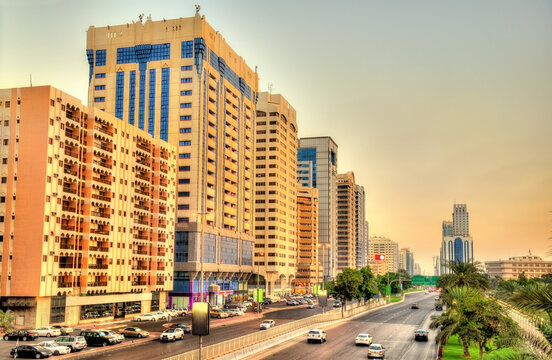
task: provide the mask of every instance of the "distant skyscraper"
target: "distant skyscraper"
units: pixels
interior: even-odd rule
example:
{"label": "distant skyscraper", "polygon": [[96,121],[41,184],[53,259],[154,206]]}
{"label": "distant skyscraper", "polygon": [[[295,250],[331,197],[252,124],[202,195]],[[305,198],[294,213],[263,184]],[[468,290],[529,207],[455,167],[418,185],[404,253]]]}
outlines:
{"label": "distant skyscraper", "polygon": [[365,194],[364,187],[356,184],[355,198],[355,202],[356,212],[355,216],[356,234],[356,268],[359,269],[367,265],[368,255],[368,245],[367,232],[368,234],[365,218]]}
{"label": "distant skyscraper", "polygon": [[400,268],[404,270],[410,275],[414,275],[415,270],[414,269],[414,256],[413,252],[411,252],[409,248],[401,248],[400,251],[399,264]]}
{"label": "distant skyscraper", "polygon": [[451,227],[451,223],[446,221],[443,222],[443,234],[440,254],[441,266],[440,273],[443,274],[449,273],[448,265],[451,261],[468,262],[473,262],[473,240],[470,235],[469,230],[469,215],[466,204],[454,204],[452,227],[452,234],[450,234]]}
{"label": "distant skyscraper", "polygon": [[356,268],[356,248],[357,244],[356,223],[356,190],[354,172],[348,172],[344,174],[338,174],[337,179],[337,269],[339,273],[346,268]]}
{"label": "distant skyscraper", "polygon": [[434,256],[433,259],[433,275],[436,276],[440,276],[440,270],[441,266],[440,261],[440,257],[438,256]]}
{"label": "distant skyscraper", "polygon": [[335,277],[337,273],[336,258],[336,228],[337,212],[336,208],[337,186],[336,182],[337,172],[337,167],[338,145],[329,137],[315,137],[311,138],[303,138],[299,139],[299,147],[297,155],[298,161],[298,182],[303,186],[318,188],[319,194],[319,260],[323,261],[324,275],[327,280]]}

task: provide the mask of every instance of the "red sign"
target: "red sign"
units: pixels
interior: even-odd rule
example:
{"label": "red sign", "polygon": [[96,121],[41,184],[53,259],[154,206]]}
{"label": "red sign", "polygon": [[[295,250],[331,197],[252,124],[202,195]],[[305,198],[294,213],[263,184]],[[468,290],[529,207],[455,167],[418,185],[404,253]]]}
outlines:
{"label": "red sign", "polygon": [[375,254],[375,259],[376,261],[381,260],[381,261],[385,260],[385,255],[383,254]]}

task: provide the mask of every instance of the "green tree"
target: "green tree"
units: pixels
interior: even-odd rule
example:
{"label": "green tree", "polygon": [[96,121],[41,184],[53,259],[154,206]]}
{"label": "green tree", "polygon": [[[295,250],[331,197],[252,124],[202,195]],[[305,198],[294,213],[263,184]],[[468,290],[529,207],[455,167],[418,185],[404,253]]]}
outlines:
{"label": "green tree", "polygon": [[[397,273],[391,272],[389,272],[384,275],[378,275],[376,279],[378,288],[379,288],[380,293],[385,295],[385,289],[388,284],[391,283],[391,293],[400,293],[400,285],[398,281],[401,276]],[[397,281],[393,281],[393,280],[397,280]]]}
{"label": "green tree", "polygon": [[336,279],[334,291],[340,299],[349,301],[360,298],[360,288],[363,282],[363,277],[360,271],[355,269],[345,268],[337,277]]}
{"label": "green tree", "polygon": [[12,324],[15,318],[15,314],[10,310],[5,311],[1,310],[0,311],[0,327],[2,327],[4,332],[10,332],[12,328]]}
{"label": "green tree", "polygon": [[367,266],[360,269],[360,271],[363,280],[359,290],[360,296],[367,300],[372,298],[379,293],[378,285],[377,284],[376,279],[373,274],[370,267]]}
{"label": "green tree", "polygon": [[440,276],[437,280],[437,287],[439,287],[446,290],[446,289],[459,286],[459,287],[466,286],[482,290],[486,290],[490,289],[490,283],[488,278],[484,274],[482,266],[480,262],[470,263],[465,263],[457,260],[455,261],[449,261],[449,268],[451,273]]}

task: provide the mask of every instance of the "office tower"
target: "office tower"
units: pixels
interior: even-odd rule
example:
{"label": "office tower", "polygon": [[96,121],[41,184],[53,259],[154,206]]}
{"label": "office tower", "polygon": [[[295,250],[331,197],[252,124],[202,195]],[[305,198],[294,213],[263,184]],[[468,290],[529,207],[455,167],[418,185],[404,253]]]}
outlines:
{"label": "office tower", "polygon": [[404,270],[410,275],[414,275],[415,270],[414,269],[414,256],[413,252],[411,252],[409,248],[401,248],[400,250],[399,267]]}
{"label": "office tower", "polygon": [[319,284],[324,280],[322,272],[321,263],[318,259],[318,190],[314,188],[299,187],[297,193],[297,216],[298,252],[296,275],[296,291],[310,291],[314,284]]}
{"label": "office tower", "polygon": [[452,235],[451,232],[451,221],[443,221],[443,231],[440,255],[441,265],[440,271],[441,275],[450,272],[449,265],[451,261],[464,262],[473,262],[473,240],[469,232],[469,215],[466,204],[454,204],[453,208]]}
{"label": "office tower", "polygon": [[397,272],[399,269],[399,252],[398,243],[394,242],[386,237],[381,237],[373,236],[375,237],[370,237],[368,249],[370,262],[370,266],[372,267],[372,271],[374,271],[373,263],[382,262],[374,260],[376,254],[381,254],[385,255],[385,259],[386,260],[382,261],[386,263],[386,270],[390,272]]}
{"label": "office tower", "polygon": [[[336,143],[329,137],[299,138],[298,161],[298,181],[301,186],[311,186],[318,189],[319,197],[319,261],[323,261],[324,276],[326,280],[334,279],[337,273],[336,254],[337,250],[336,245],[336,219],[337,215],[336,200],[337,186],[336,182],[337,172],[337,162],[338,148]],[[300,173],[306,169],[312,169],[312,173]]]}
{"label": "office tower", "polygon": [[262,92],[258,94],[256,111],[255,160],[255,205],[254,209],[255,227],[255,241],[254,264],[266,278],[266,293],[272,295],[284,294],[285,289],[291,289],[291,281],[295,276],[297,257],[297,143],[297,133],[296,112],[283,96]]}
{"label": "office tower", "polygon": [[356,246],[356,268],[360,269],[363,267],[367,266],[368,261],[367,234],[368,233],[365,218],[365,194],[364,187],[356,184],[355,189],[355,214],[356,240],[355,238]]}
{"label": "office tower", "polygon": [[352,171],[346,173],[337,175],[337,269],[338,273],[347,268],[356,269],[356,242],[357,238],[356,233],[356,188],[354,174]]}
{"label": "office tower", "polygon": [[417,263],[415,264],[414,265],[414,270],[413,275],[422,275],[421,268],[419,264]]}
{"label": "office tower", "polygon": [[112,319],[165,308],[173,281],[174,235],[176,155],[175,147],[98,109],[85,107],[80,100],[50,86],[0,90],[2,177],[0,203],[2,244],[0,253],[2,261],[1,282],[2,308],[14,310],[18,320],[17,327],[33,328],[56,323],[73,324]]}
{"label": "office tower", "polygon": [[171,306],[186,306],[200,299],[200,277],[204,273],[203,300],[208,299],[210,284],[218,285],[218,295],[209,301],[219,304],[232,296],[236,300],[247,294],[246,283],[253,270],[252,256],[254,240],[252,227],[253,195],[253,137],[255,102],[258,80],[257,75],[226,42],[222,35],[208,24],[204,17],[197,14],[193,17],[156,21],[148,20],[104,27],[89,27],[87,34],[87,54],[90,68],[89,85],[89,103],[106,111],[150,133],[153,137],[165,140],[177,147],[177,214],[175,254],[175,277],[174,290],[171,294]]}
{"label": "office tower", "polygon": [[441,269],[440,257],[438,256],[433,256],[433,275],[436,276],[440,276],[440,267]]}

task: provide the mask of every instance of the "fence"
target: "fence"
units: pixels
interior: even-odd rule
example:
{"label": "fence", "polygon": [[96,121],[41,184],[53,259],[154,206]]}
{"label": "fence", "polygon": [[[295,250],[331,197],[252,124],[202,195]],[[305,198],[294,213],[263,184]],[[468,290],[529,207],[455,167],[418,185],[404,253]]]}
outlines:
{"label": "fence", "polygon": [[[202,348],[202,359],[211,359],[249,347],[283,335],[289,333],[321,323],[350,317],[359,313],[384,305],[386,301],[380,300],[364,304],[356,303],[347,305],[346,308],[335,309],[324,314],[319,314],[306,318],[277,326],[265,331],[261,331],[228,340]],[[199,349],[195,349],[187,352],[166,358],[163,360],[195,360],[199,359]]]}

